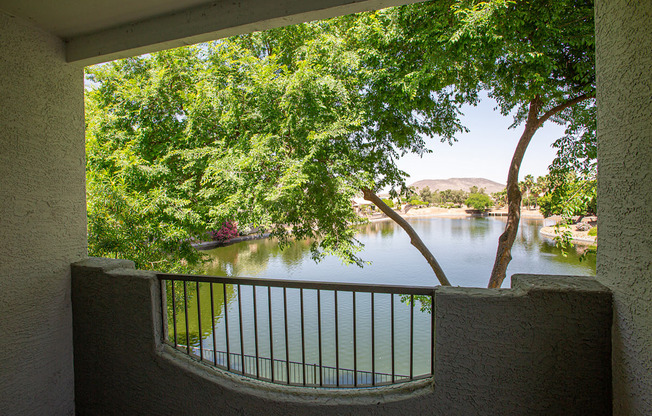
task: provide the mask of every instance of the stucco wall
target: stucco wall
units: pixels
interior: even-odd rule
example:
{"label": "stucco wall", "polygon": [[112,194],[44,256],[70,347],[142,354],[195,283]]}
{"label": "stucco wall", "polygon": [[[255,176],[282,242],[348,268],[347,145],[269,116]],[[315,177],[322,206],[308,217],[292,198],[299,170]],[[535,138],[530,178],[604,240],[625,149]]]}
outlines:
{"label": "stucco wall", "polygon": [[631,0],[597,0],[596,5],[596,30],[598,98],[598,191],[599,243],[597,278],[614,291],[613,372],[614,415],[652,415],[652,226],[652,70],[652,2]]}
{"label": "stucco wall", "polygon": [[611,412],[609,367],[611,296],[608,290],[590,278],[540,277],[517,277],[516,290],[446,288],[438,291],[436,297],[436,374],[434,384],[429,380],[387,388],[367,389],[362,391],[282,387],[246,379],[210,368],[161,343],[160,287],[153,273],[133,270],[131,262],[120,260],[88,259],[73,266],[73,297],[76,397],[78,415],[186,414],[255,415],[459,415],[607,415]]}
{"label": "stucco wall", "polygon": [[74,412],[73,354],[70,291],[70,263],[84,257],[86,253],[84,162],[83,76],[81,68],[73,68],[64,62],[63,43],[56,38],[31,27],[27,23],[0,13],[0,341],[0,415],[68,415]]}
{"label": "stucco wall", "polygon": [[437,402],[444,415],[470,415],[474,414],[497,415],[608,415],[611,409],[610,342],[611,301],[609,292],[593,278],[555,276],[514,275],[512,279],[513,290],[496,290],[461,288],[440,288],[436,300],[436,342],[435,383],[440,392]]}

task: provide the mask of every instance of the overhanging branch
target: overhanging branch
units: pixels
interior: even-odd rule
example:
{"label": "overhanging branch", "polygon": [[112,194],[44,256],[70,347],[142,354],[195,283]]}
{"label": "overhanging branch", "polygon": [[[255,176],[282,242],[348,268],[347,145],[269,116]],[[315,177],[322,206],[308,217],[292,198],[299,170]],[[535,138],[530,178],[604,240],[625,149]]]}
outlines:
{"label": "overhanging branch", "polygon": [[561,104],[556,106],[549,110],[542,116],[537,120],[537,128],[541,125],[551,117],[556,114],[584,100],[596,97],[595,96],[595,92],[590,93],[586,93],[572,99],[568,100]]}

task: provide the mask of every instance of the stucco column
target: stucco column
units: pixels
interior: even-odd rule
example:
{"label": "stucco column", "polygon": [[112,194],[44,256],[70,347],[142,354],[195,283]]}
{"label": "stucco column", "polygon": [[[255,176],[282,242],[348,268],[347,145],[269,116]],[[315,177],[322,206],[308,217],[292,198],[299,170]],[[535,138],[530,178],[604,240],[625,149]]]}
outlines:
{"label": "stucco column", "polygon": [[0,415],[74,415],[74,391],[70,264],[86,256],[86,231],[84,150],[83,69],[65,63],[63,41],[34,27],[29,22],[0,13],[0,358]]}
{"label": "stucco column", "polygon": [[652,415],[652,247],[652,114],[652,0],[596,0],[596,42],[598,94],[598,242],[598,280],[612,289],[614,298],[614,317],[612,347],[614,415]]}

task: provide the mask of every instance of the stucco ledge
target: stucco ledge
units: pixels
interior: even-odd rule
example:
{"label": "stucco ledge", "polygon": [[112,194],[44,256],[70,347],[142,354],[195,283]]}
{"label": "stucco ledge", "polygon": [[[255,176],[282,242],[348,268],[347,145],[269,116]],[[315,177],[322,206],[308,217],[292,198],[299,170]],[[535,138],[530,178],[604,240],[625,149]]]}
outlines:
{"label": "stucco ledge", "polygon": [[169,345],[165,344],[158,350],[158,358],[168,364],[178,367],[180,371],[188,372],[220,387],[237,393],[275,402],[288,402],[313,406],[356,406],[375,405],[413,399],[434,393],[434,379],[430,378],[388,386],[364,388],[326,388],[291,386],[278,385],[242,376],[215,368],[205,364],[175,349]]}

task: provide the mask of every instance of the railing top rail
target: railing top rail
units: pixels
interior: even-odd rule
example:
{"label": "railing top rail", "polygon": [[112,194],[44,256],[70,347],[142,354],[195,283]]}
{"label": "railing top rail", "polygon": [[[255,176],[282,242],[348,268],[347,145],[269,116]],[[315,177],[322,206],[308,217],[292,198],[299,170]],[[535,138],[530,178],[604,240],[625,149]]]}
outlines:
{"label": "railing top rail", "polygon": [[197,275],[162,273],[158,273],[156,277],[160,280],[167,280],[201,282],[208,282],[226,284],[237,284],[259,286],[266,286],[286,288],[330,290],[377,293],[390,293],[406,295],[432,295],[435,288],[434,286],[411,286],[376,284],[346,283],[318,281],[292,280],[242,277],[230,277]]}

